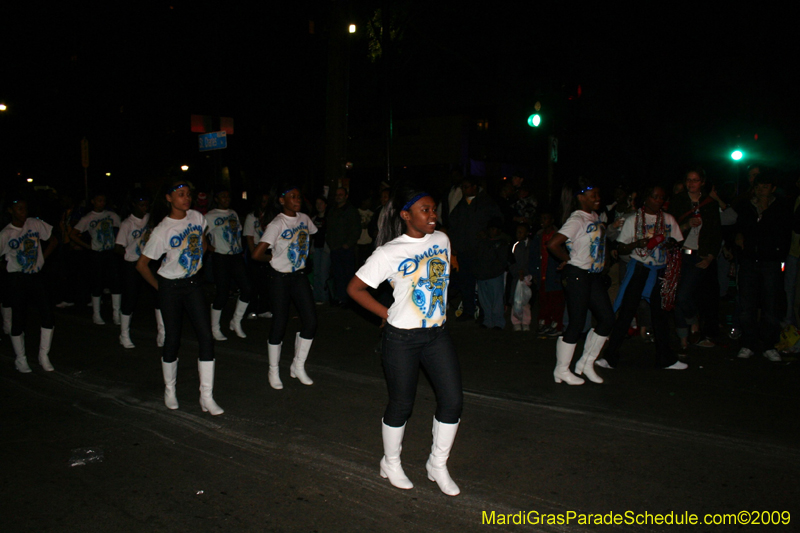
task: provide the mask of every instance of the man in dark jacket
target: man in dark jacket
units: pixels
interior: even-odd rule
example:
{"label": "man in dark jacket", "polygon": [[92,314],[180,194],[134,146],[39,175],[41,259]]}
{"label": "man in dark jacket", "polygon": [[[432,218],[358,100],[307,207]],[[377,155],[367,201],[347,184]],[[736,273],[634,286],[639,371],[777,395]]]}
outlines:
{"label": "man in dark jacket", "polygon": [[348,298],[346,291],[347,285],[355,273],[356,261],[355,251],[357,242],[361,233],[361,225],[360,216],[357,209],[348,202],[348,192],[345,188],[341,187],[336,190],[334,198],[334,206],[326,216],[327,222],[326,242],[330,248],[331,272],[334,284],[334,295],[337,304],[343,306],[347,304]]}
{"label": "man in dark jacket", "polygon": [[475,313],[475,291],[476,281],[474,269],[478,251],[477,245],[479,232],[486,231],[489,221],[495,218],[502,220],[502,214],[496,203],[486,195],[478,190],[478,186],[475,180],[471,178],[467,178],[462,181],[462,198],[450,214],[449,236],[459,265],[459,269],[453,280],[456,290],[462,293],[463,313],[461,319],[465,319],[473,317]]}
{"label": "man in dark jacket", "polygon": [[[755,176],[752,199],[739,203],[736,230],[736,245],[739,251],[739,268],[738,283],[740,303],[739,319],[742,328],[741,347],[738,357],[745,359],[750,357],[757,351],[761,351],[769,361],[781,361],[780,354],[773,348],[780,338],[780,327],[778,313],[778,299],[783,298],[781,262],[785,260],[789,249],[792,214],[789,204],[782,199],[775,197],[776,183],[770,173],[765,172]],[[757,322],[757,311],[761,308],[761,326]]]}

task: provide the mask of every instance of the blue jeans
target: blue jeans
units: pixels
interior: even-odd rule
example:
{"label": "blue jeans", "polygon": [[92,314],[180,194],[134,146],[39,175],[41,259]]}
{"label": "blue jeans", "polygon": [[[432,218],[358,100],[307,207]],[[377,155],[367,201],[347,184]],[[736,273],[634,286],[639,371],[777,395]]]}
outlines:
{"label": "blue jeans", "polygon": [[679,338],[686,339],[688,336],[689,327],[697,322],[698,309],[697,300],[697,295],[705,270],[701,269],[696,266],[702,259],[696,252],[689,255],[682,253],[681,276],[676,294],[674,314],[676,330]]}
{"label": "blue jeans", "polygon": [[314,277],[313,290],[314,300],[318,302],[329,303],[329,298],[328,293],[326,289],[328,280],[330,276],[331,259],[330,255],[330,251],[327,247],[315,247],[313,250],[313,273]]}
{"label": "blue jeans", "polygon": [[497,327],[501,328],[505,327],[503,294],[504,290],[504,274],[496,278],[477,281],[479,300],[483,309],[484,313],[483,325],[489,328]]}
{"label": "blue jeans", "polygon": [[392,427],[402,427],[411,416],[415,399],[420,367],[424,370],[430,381],[436,396],[437,404],[435,417],[439,422],[449,424],[457,423],[461,417],[463,397],[460,368],[452,341],[445,327],[421,328],[405,330],[385,324],[382,341],[382,360],[389,396],[389,400],[383,419],[385,424]]}
{"label": "blue jeans", "polygon": [[[741,346],[756,351],[772,349],[779,339],[781,330],[777,312],[777,298],[784,298],[781,279],[781,265],[779,261],[763,261],[748,259],[741,259],[739,268],[738,281],[740,300],[740,322],[742,329]],[[757,324],[757,312],[760,306],[761,312],[761,324]]]}
{"label": "blue jeans", "polygon": [[203,361],[214,361],[214,354],[209,312],[202,289],[201,274],[189,278],[173,280],[158,277],[159,290],[158,297],[165,329],[165,341],[163,351],[163,362],[170,363],[176,361],[180,347],[184,311],[188,316],[189,320],[195,332],[199,346],[198,360]]}
{"label": "blue jeans", "polygon": [[288,324],[290,308],[290,303],[294,304],[301,318],[300,338],[310,340],[314,338],[317,327],[317,318],[310,284],[303,270],[290,273],[281,273],[273,270],[270,277],[269,293],[273,315],[269,336],[269,344],[276,345],[281,344]]}

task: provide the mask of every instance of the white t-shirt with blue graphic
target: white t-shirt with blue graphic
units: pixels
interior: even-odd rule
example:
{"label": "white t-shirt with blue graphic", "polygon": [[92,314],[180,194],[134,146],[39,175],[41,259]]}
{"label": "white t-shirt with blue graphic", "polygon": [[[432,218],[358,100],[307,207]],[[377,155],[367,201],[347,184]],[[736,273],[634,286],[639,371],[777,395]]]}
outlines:
{"label": "white t-shirt with blue graphic", "polygon": [[211,245],[215,247],[215,252],[224,255],[233,255],[242,253],[243,249],[241,240],[242,230],[240,222],[237,213],[231,209],[223,210],[219,209],[215,209],[208,212],[205,216],[208,226],[208,234]]}
{"label": "white t-shirt with blue graphic", "polygon": [[596,212],[587,213],[580,209],[573,212],[558,232],[567,237],[566,246],[570,256],[569,264],[592,273],[602,272],[605,264],[605,226]]}
{"label": "white t-shirt with blue graphic", "polygon": [[91,247],[93,251],[102,251],[113,250],[115,243],[115,235],[114,228],[120,228],[120,219],[117,214],[107,210],[100,212],[91,211],[80,219],[74,228],[80,232],[88,232],[91,237]]}
{"label": "white t-shirt with blue graphic", "polygon": [[[644,248],[639,248],[635,249],[631,252],[630,257],[647,265],[660,266],[666,265],[667,255],[665,248],[666,239],[673,238],[678,242],[682,241],[684,237],[680,229],[679,225],[671,214],[664,212],[665,241],[651,250]],[[642,224],[638,215],[627,217],[617,238],[617,241],[623,244],[630,244],[636,240],[636,223]],[[652,238],[654,235],[654,227],[658,216],[645,213],[645,233],[644,238]]]}
{"label": "white t-shirt with blue graphic", "polygon": [[125,250],[124,260],[128,262],[134,262],[138,261],[142,250],[146,244],[150,234],[150,229],[147,224],[150,215],[147,214],[141,219],[132,214],[122,222],[115,243],[121,245]]}
{"label": "white t-shirt with blue graphic", "polygon": [[447,295],[450,272],[450,258],[451,248],[449,239],[446,234],[437,231],[421,238],[413,238],[405,234],[376,249],[355,275],[371,288],[377,288],[383,281],[388,280],[393,288],[394,302],[388,311],[388,323],[399,329],[412,329],[444,326],[446,319]]}
{"label": "white t-shirt with blue graphic", "polygon": [[22,272],[27,274],[38,273],[44,264],[43,253],[40,242],[50,239],[52,232],[52,226],[36,218],[27,218],[21,229],[10,223],[0,232],[0,257],[5,255],[7,263],[7,269],[8,273]]}
{"label": "white t-shirt with blue graphic", "polygon": [[207,224],[202,214],[194,210],[187,210],[185,218],[178,220],[166,216],[153,230],[142,254],[151,259],[157,259],[166,254],[158,271],[159,275],[167,279],[182,279],[191,277],[199,271],[203,263],[203,245],[202,240]]}
{"label": "white t-shirt with blue graphic", "polygon": [[270,264],[276,271],[283,273],[290,273],[304,268],[310,247],[310,240],[309,236],[315,234],[318,230],[309,217],[303,213],[297,213],[295,217],[290,217],[281,212],[267,225],[259,242],[269,243],[272,253]]}
{"label": "white t-shirt with blue graphic", "polygon": [[243,235],[253,237],[256,244],[260,241],[260,239],[264,232],[264,229],[261,228],[261,223],[259,218],[253,213],[249,213],[246,218],[243,230]]}

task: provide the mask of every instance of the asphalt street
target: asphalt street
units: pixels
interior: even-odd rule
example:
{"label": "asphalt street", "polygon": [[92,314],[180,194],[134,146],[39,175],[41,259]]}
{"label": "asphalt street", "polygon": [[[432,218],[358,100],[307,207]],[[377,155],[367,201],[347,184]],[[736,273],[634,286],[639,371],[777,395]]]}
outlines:
{"label": "asphalt street", "polygon": [[[93,325],[88,307],[58,313],[51,357],[56,372],[46,373],[37,365],[38,330],[29,327],[27,342],[32,375],[15,371],[9,339],[0,340],[0,395],[4,409],[0,436],[2,531],[311,531],[582,531],[745,531],[745,525],[659,525],[646,515],[699,516],[747,512],[750,521],[779,519],[761,512],[788,512],[790,523],[776,529],[790,531],[800,522],[799,485],[798,363],[736,358],[736,344],[691,350],[686,371],[653,370],[654,347],[638,338],[627,340],[619,369],[598,369],[606,383],[575,386],[554,383],[555,341],[524,332],[483,330],[471,322],[448,321],[461,363],[465,392],[463,418],[448,467],[463,493],[455,498],[443,495],[424,473],[436,400],[426,380],[421,380],[414,412],[407,428],[402,457],[405,471],[416,487],[399,491],[377,474],[382,451],[380,423],[387,396],[378,353],[379,327],[356,311],[319,306],[320,327],[306,367],[315,384],[306,387],[288,376],[298,319],[291,320],[280,366],[285,388],[279,392],[268,387],[266,349],[269,319],[245,320],[246,340],[226,331],[229,340],[216,343],[217,375],[214,397],[226,413],[215,418],[200,411],[194,333],[186,324],[178,372],[179,410],[170,411],[163,405],[163,386],[152,311],[135,313],[131,336],[137,348],[128,351],[117,343],[118,327]],[[579,524],[579,516],[619,514],[623,523],[600,525]],[[536,524],[545,513],[569,518],[569,524]],[[234,305],[231,301],[222,319],[226,325]],[[515,516],[523,516],[528,523],[514,525]]]}

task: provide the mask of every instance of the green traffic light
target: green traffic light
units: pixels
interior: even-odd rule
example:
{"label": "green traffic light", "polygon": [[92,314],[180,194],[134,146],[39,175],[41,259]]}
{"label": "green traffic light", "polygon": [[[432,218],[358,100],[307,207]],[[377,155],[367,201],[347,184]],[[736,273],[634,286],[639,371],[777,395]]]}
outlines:
{"label": "green traffic light", "polygon": [[538,114],[533,114],[529,116],[527,122],[530,127],[538,127],[541,123],[541,118],[539,114],[537,113]]}
{"label": "green traffic light", "polygon": [[742,159],[744,155],[742,151],[738,150],[736,150],[731,153],[731,158],[736,161],[738,161]]}

